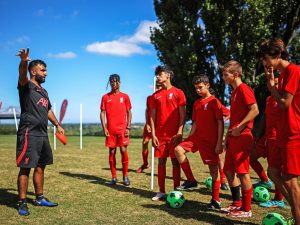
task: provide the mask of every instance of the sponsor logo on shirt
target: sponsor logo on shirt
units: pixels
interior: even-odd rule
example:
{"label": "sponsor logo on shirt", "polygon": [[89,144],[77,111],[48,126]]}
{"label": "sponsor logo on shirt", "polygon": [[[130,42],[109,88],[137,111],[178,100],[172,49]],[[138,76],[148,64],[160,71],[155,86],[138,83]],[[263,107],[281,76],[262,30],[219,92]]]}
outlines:
{"label": "sponsor logo on shirt", "polygon": [[41,104],[43,107],[48,108],[48,100],[42,97],[41,97],[39,101],[38,100],[37,105]]}
{"label": "sponsor logo on shirt", "polygon": [[107,99],[107,102],[111,102],[112,100],[113,99],[109,99],[108,101]]}
{"label": "sponsor logo on shirt", "polygon": [[170,93],[169,95],[169,99],[172,99],[173,95],[173,93]]}
{"label": "sponsor logo on shirt", "polygon": [[120,99],[120,103],[123,103],[124,98],[122,96]]}
{"label": "sponsor logo on shirt", "polygon": [[155,99],[159,99],[163,96],[159,96]]}

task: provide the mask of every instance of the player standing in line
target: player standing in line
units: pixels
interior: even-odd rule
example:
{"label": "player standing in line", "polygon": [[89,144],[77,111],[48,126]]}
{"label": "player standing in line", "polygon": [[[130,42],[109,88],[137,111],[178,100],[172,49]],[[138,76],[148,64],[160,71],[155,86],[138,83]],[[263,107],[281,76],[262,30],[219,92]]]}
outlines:
{"label": "player standing in line", "polygon": [[224,125],[222,109],[222,104],[212,95],[211,95],[209,90],[210,86],[208,77],[204,75],[193,77],[193,84],[196,90],[197,94],[203,98],[196,100],[193,107],[193,112],[192,116],[193,124],[188,138],[179,144],[175,149],[175,154],[188,180],[176,189],[181,190],[185,190],[198,185],[191,170],[189,162],[186,156],[186,152],[193,152],[199,151],[204,164],[208,165],[210,173],[212,177],[212,198],[210,204],[208,205],[208,209],[220,209],[221,205],[219,197],[220,189],[219,162],[219,155],[223,150],[222,144],[224,129]]}
{"label": "player standing in line", "polygon": [[[280,153],[276,144],[277,140],[277,127],[278,119],[280,116],[281,111],[278,104],[272,96],[268,96],[266,100],[266,104],[265,115],[262,126],[265,131],[258,139],[255,144],[255,147],[251,153],[250,158],[250,164],[251,166],[259,176],[262,180],[260,182],[253,184],[253,187],[259,186],[263,186],[269,189],[272,187],[272,183],[267,177],[261,165],[257,160],[261,157],[267,158],[268,164],[268,173],[271,179],[281,173],[281,166]],[[270,208],[284,208],[283,194],[279,190],[275,184],[275,194],[274,199],[264,203],[258,204],[263,207]],[[275,84],[278,89],[278,78],[275,78]]]}
{"label": "player standing in line", "polygon": [[[40,85],[45,82],[47,74],[46,64],[41,60],[34,60],[29,63],[29,50],[21,49],[17,55],[21,60],[19,67],[19,72],[18,87],[21,110],[21,115],[19,127],[17,134],[16,162],[18,167],[20,168],[17,181],[19,198],[18,205],[18,211],[20,216],[28,216],[29,212],[26,201],[28,186],[28,181],[31,168],[34,168],[33,180],[36,198],[33,202],[34,205],[39,206],[53,207],[59,204],[50,201],[44,197],[44,172],[47,165],[53,164],[53,156],[47,133],[48,120],[50,120],[52,124],[56,126],[58,132],[64,135],[64,131],[53,113],[47,91]],[[30,74],[30,80],[28,80],[27,73],[27,69]]]}
{"label": "player standing in line", "polygon": [[181,169],[174,152],[174,147],[180,143],[182,139],[184,123],[185,123],[185,113],[186,99],[183,91],[171,85],[171,80],[174,75],[172,70],[167,66],[159,66],[155,68],[155,73],[158,83],[162,85],[162,89],[158,91],[154,94],[154,102],[153,100],[151,120],[152,144],[155,149],[155,157],[158,158],[158,179],[159,191],[152,199],[153,201],[162,200],[165,196],[166,160],[170,156],[172,162],[173,174],[173,183],[174,189],[180,185],[180,171]]}
{"label": "player standing in line", "polygon": [[[299,130],[300,116],[300,67],[288,61],[288,53],[285,44],[281,39],[275,38],[271,38],[271,39],[264,41],[260,46],[258,54],[265,68],[265,75],[267,79],[267,86],[272,96],[276,101],[281,109],[280,116],[278,122],[278,138],[277,142],[280,154],[281,162],[281,174],[276,174],[278,175],[271,178],[275,184],[290,203],[293,216],[297,225],[300,225],[300,206],[299,202],[300,196],[300,190],[298,180],[300,173],[300,134]],[[274,72],[278,70],[280,72],[278,89],[276,88]]]}
{"label": "player standing in line", "polygon": [[[225,83],[231,85],[234,89],[231,94],[230,125],[225,140],[225,144],[226,152],[224,168],[232,194],[233,203],[226,208],[221,209],[229,214],[227,216],[236,217],[251,217],[252,215],[251,209],[252,185],[249,173],[249,161],[250,151],[253,144],[253,137],[251,131],[253,125],[253,121],[259,112],[253,90],[243,82],[241,78],[242,74],[242,65],[238,62],[233,60],[226,63],[222,68],[222,76]],[[240,199],[240,183],[242,190],[242,202]],[[237,173],[238,179],[236,176]]]}
{"label": "player standing in line", "polygon": [[[143,163],[136,171],[138,173],[142,173],[145,169],[149,168],[148,159],[149,152],[148,145],[150,140],[152,136],[151,131],[150,116],[151,118],[151,101],[153,101],[153,94],[149,96],[148,96],[146,101],[146,105],[145,116],[146,122],[143,131],[142,151],[142,155]],[[161,86],[157,81],[156,84],[155,90],[157,91],[161,89]]]}
{"label": "player standing in line", "polygon": [[102,96],[101,104],[100,108],[101,108],[100,118],[103,130],[106,137],[106,145],[109,149],[109,163],[112,175],[112,179],[109,183],[110,185],[114,185],[117,183],[116,166],[116,151],[117,147],[120,147],[122,165],[123,179],[123,184],[126,186],[131,185],[128,176],[128,167],[129,159],[127,149],[128,144],[129,146],[129,139],[131,124],[131,120],[132,116],[131,111],[131,104],[130,99],[128,95],[120,91],[120,76],[117,74],[112,74],[109,78],[109,82],[112,90],[108,93]]}

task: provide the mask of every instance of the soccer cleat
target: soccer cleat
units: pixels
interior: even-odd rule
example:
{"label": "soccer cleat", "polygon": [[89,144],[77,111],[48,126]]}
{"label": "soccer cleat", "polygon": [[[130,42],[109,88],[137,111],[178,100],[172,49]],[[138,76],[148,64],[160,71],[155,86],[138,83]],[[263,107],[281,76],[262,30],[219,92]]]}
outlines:
{"label": "soccer cleat", "polygon": [[237,210],[231,211],[227,214],[227,216],[235,218],[248,218],[252,216],[252,212],[250,211],[247,212],[240,209],[241,210]]}
{"label": "soccer cleat", "polygon": [[283,200],[272,200],[262,203],[260,203],[259,206],[266,208],[284,208],[285,205]]}
{"label": "soccer cleat", "polygon": [[220,210],[221,208],[221,203],[220,202],[213,199],[212,198],[210,204],[207,205],[207,209],[212,210]]}
{"label": "soccer cleat", "polygon": [[253,183],[253,187],[254,189],[259,186],[266,187],[264,188],[271,189],[273,184],[271,180],[269,178],[268,181],[260,181]]}
{"label": "soccer cleat", "polygon": [[223,190],[229,190],[229,188],[226,183],[221,183],[220,187],[222,191]]}
{"label": "soccer cleat", "polygon": [[159,201],[165,199],[166,194],[161,192],[159,192],[157,193],[156,194],[153,198],[152,196],[152,201]]}
{"label": "soccer cleat", "polygon": [[116,185],[117,181],[117,178],[111,178],[113,179],[109,182],[106,183],[109,185]]}
{"label": "soccer cleat", "polygon": [[241,209],[241,206],[237,206],[233,204],[229,205],[229,206],[225,208],[221,208],[221,211],[229,213],[229,212],[239,210]]}
{"label": "soccer cleat", "polygon": [[126,177],[123,177],[123,183],[125,186],[129,186],[130,184],[130,182],[128,176],[124,176]]}
{"label": "soccer cleat", "polygon": [[46,198],[44,197],[40,199],[34,199],[33,202],[34,205],[37,206],[53,207],[58,206],[58,203],[52,202]]}
{"label": "soccer cleat", "polygon": [[29,211],[27,204],[27,202],[25,201],[19,201],[17,207],[18,205],[18,211],[19,215],[24,216],[28,216],[30,214]]}
{"label": "soccer cleat", "polygon": [[182,191],[186,190],[190,190],[190,189],[198,187],[197,186],[197,181],[193,181],[193,182],[186,180],[183,184],[177,187],[176,186],[176,190]]}
{"label": "soccer cleat", "polygon": [[138,173],[142,173],[144,170],[149,168],[149,166],[147,165],[143,165],[139,167],[136,171]]}

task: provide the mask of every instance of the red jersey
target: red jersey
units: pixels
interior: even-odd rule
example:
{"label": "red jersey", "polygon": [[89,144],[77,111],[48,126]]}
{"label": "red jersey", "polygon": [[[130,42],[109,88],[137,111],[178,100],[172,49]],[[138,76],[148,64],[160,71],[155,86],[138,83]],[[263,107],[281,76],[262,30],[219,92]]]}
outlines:
{"label": "red jersey", "polygon": [[124,93],[120,92],[116,94],[115,94],[111,92],[106,94],[102,97],[101,103],[101,107],[100,105],[101,111],[106,111],[106,116],[107,128],[110,134],[119,134],[125,131],[127,124],[127,111],[131,109],[131,103],[128,95]]}
{"label": "red jersey", "polygon": [[146,114],[147,118],[146,122],[149,121],[150,121],[151,113],[152,115],[152,110],[151,106],[154,105],[150,102],[152,102],[154,97],[152,96],[154,95],[151,95],[147,97],[146,104]]}
{"label": "red jersey", "polygon": [[230,115],[230,110],[228,108],[221,104],[222,112],[223,116],[226,117]]}
{"label": "red jersey", "polygon": [[211,96],[205,99],[199,99],[194,102],[193,108],[192,119],[196,124],[196,128],[195,135],[197,136],[199,143],[202,147],[211,148],[212,146],[215,147],[218,137],[218,120],[223,121],[222,105],[218,99],[213,96]]}
{"label": "red jersey", "polygon": [[265,111],[266,119],[266,127],[265,134],[267,139],[271,139],[276,140],[277,126],[277,125],[281,110],[278,105],[278,104],[275,99],[271,96],[268,96],[266,100],[266,107]]}
{"label": "red jersey", "polygon": [[279,79],[279,87],[278,89],[281,94],[287,92],[293,95],[293,99],[291,105],[287,109],[281,110],[279,122],[278,137],[278,143],[279,147],[284,147],[282,148],[291,147],[300,147],[300,84],[299,86],[300,80],[300,67],[294,64],[290,63],[284,71],[280,74]]}
{"label": "red jersey", "polygon": [[[254,104],[256,104],[256,101],[253,90],[248,86],[244,83],[242,83],[235,89],[233,91],[231,95],[230,122],[229,130],[230,129],[231,129],[239,125],[239,124],[246,116],[248,114],[249,110],[248,106]],[[253,126],[253,120],[247,124],[247,125],[241,133],[251,132],[251,130]]]}
{"label": "red jersey", "polygon": [[150,107],[156,110],[156,115],[155,126],[156,136],[161,137],[165,137],[170,138],[177,134],[179,126],[179,121],[180,117],[179,112],[179,106],[186,106],[186,99],[183,91],[173,86],[172,88],[168,89],[162,89],[154,93],[153,105]]}

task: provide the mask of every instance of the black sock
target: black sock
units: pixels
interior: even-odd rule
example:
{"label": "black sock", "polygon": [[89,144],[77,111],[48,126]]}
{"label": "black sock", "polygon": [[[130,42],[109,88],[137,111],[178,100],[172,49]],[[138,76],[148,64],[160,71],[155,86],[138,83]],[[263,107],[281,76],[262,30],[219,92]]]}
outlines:
{"label": "black sock", "polygon": [[37,200],[40,200],[44,198],[43,194],[37,194],[36,197]]}
{"label": "black sock", "polygon": [[237,201],[240,200],[240,185],[235,187],[230,187],[230,188],[232,195],[232,199],[233,201]]}

